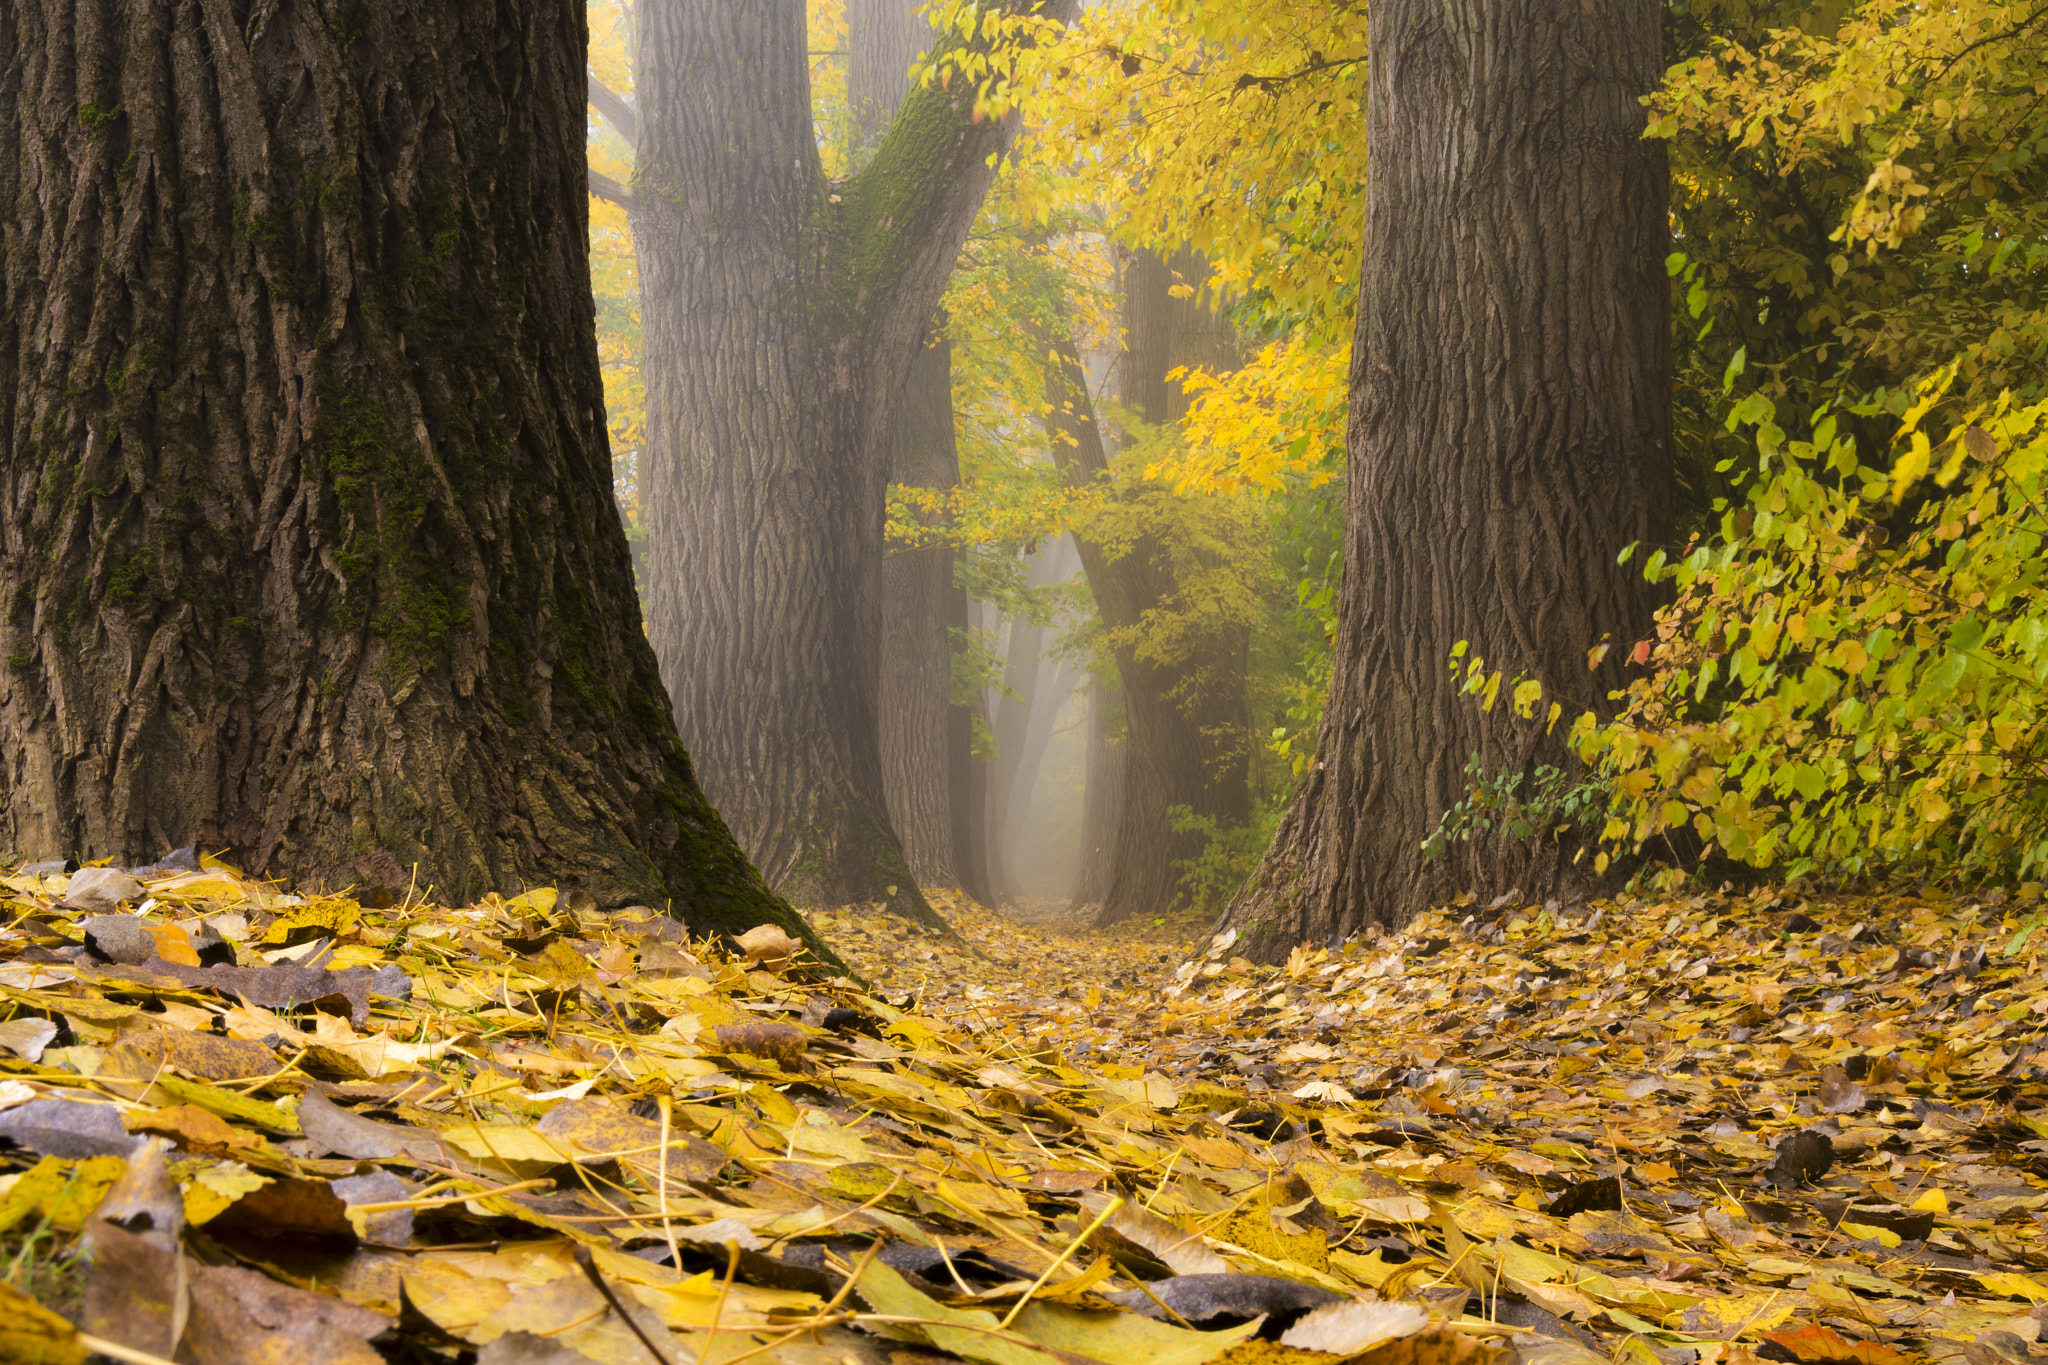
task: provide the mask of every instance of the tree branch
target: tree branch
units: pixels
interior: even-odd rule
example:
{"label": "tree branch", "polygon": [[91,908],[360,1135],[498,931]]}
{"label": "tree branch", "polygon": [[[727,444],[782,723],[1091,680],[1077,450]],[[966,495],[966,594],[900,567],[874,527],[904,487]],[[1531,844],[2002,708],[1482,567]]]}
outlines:
{"label": "tree branch", "polygon": [[[840,218],[851,240],[860,244],[860,295],[902,307],[921,328],[954,268],[961,248],[994,175],[993,162],[1009,146],[1019,119],[1014,111],[994,120],[976,109],[973,81],[957,80],[951,88],[914,83],[894,115],[871,161],[840,188],[844,209]],[[1078,0],[1005,0],[1014,10],[1030,9],[1062,26],[1071,21]],[[964,45],[971,51],[987,49],[978,38]],[[898,287],[904,279],[914,280],[906,292]]]}
{"label": "tree branch", "polygon": [[587,175],[590,192],[597,197],[617,205],[630,213],[637,211],[637,199],[626,186],[594,169],[587,168]]}
{"label": "tree branch", "polygon": [[627,100],[611,90],[591,75],[588,79],[588,100],[604,118],[637,150],[640,134],[640,125],[637,112]]}

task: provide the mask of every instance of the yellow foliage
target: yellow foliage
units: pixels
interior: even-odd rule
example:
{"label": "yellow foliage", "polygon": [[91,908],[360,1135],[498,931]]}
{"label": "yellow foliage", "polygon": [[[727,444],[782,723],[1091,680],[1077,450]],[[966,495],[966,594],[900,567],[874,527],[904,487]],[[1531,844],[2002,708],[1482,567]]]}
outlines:
{"label": "yellow foliage", "polygon": [[1349,346],[1316,346],[1293,340],[1270,344],[1242,368],[1222,377],[1200,369],[1183,375],[1184,390],[1194,397],[1182,426],[1183,444],[1147,466],[1146,477],[1169,482],[1177,493],[1278,492],[1289,475],[1306,476],[1310,487],[1318,487],[1335,477],[1336,461],[1342,455],[1347,407]]}

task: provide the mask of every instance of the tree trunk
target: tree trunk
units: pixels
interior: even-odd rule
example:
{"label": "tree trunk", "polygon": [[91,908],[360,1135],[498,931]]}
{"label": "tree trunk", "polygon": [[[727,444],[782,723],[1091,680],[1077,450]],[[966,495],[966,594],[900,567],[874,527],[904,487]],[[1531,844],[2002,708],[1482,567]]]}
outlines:
{"label": "tree trunk", "polygon": [[[881,745],[888,810],[914,877],[921,886],[950,887],[962,884],[954,860],[956,804],[952,784],[957,724],[953,723],[950,620],[954,605],[952,550],[947,545],[892,550],[882,562]],[[893,483],[948,489],[959,481],[951,398],[950,347],[942,340],[925,348],[912,364],[892,461]]]}
{"label": "tree trunk", "polygon": [[642,273],[648,407],[649,630],[683,730],[710,792],[771,881],[802,903],[876,903],[936,926],[887,819],[878,723],[884,500],[899,397],[1011,123],[975,117],[972,82],[910,92],[869,166],[843,184],[824,180],[812,135],[804,5],[798,0],[643,0],[638,9],[640,121],[633,220]]}
{"label": "tree trunk", "polygon": [[[963,701],[957,697],[948,714],[948,773],[953,802],[954,865],[959,874],[961,889],[980,905],[993,906],[997,899],[991,879],[987,838],[988,763],[976,752],[976,732],[987,728],[986,701],[978,686]],[[964,589],[955,586],[951,593],[950,625],[963,633],[970,629],[972,606]]]}
{"label": "tree trunk", "polygon": [[[960,804],[953,787],[956,744],[967,744],[961,756],[971,756],[971,716],[964,732],[952,716],[950,619],[954,612],[952,551],[945,544],[887,553],[881,568],[881,749],[887,810],[919,886],[950,887],[963,884],[954,858]],[[930,28],[916,15],[913,0],[856,0],[848,6],[849,95],[863,159],[879,143],[909,90],[909,67],[932,40]],[[890,446],[890,482],[939,490],[955,487],[959,475],[952,406],[951,352],[940,315],[932,342],[922,347],[912,362]]]}
{"label": "tree trunk", "polygon": [[[1198,831],[1175,832],[1171,811],[1177,809],[1238,825],[1249,819],[1247,662],[1249,637],[1242,628],[1219,629],[1171,663],[1126,648],[1116,654],[1127,729],[1120,816],[1097,923],[1106,925],[1133,915],[1157,915],[1176,901],[1180,874],[1173,864],[1199,855],[1205,839]],[[1126,350],[1120,361],[1124,405],[1149,423],[1162,426],[1178,422],[1189,403],[1181,384],[1166,377],[1179,366],[1202,365],[1221,371],[1234,368],[1239,358],[1230,325],[1199,297],[1174,297],[1174,287],[1198,288],[1209,272],[1198,256],[1185,250],[1169,260],[1151,252],[1136,253],[1124,262]],[[1163,548],[1147,537],[1119,560],[1089,566],[1099,611],[1111,630],[1135,629],[1147,613],[1171,606],[1177,593],[1175,573]],[[1086,466],[1100,458],[1085,445],[1074,449]],[[1100,434],[1092,420],[1086,423],[1094,451],[1100,451]],[[1070,391],[1080,375],[1071,371],[1065,381]]]}
{"label": "tree trunk", "polygon": [[908,75],[913,62],[932,42],[933,32],[918,13],[920,0],[849,0],[846,11],[848,26],[848,99],[856,133],[856,164],[862,164],[875,152],[910,88]]}
{"label": "tree trunk", "polygon": [[670,904],[700,929],[799,924],[765,888],[698,789],[641,632],[625,536],[613,500],[587,262],[584,124],[585,9],[579,0],[390,0],[380,5],[17,3],[0,8],[0,532],[0,749],[6,842],[14,855],[149,860],[182,843],[227,850],[252,870],[337,886],[424,886],[448,901],[539,882],[586,888],[608,903]]}
{"label": "tree trunk", "polygon": [[[1128,252],[1122,259],[1125,341],[1119,374],[1123,404],[1154,426],[1174,425],[1186,414],[1191,401],[1181,381],[1167,378],[1175,369],[1200,366],[1222,374],[1235,370],[1243,358],[1229,319],[1211,307],[1204,285],[1211,271],[1200,255],[1185,249],[1168,258],[1151,251]],[[1195,294],[1176,297],[1175,289],[1194,290]]]}
{"label": "tree trunk", "polygon": [[[1476,753],[1490,776],[1569,764],[1561,735],[1575,714],[1606,711],[1631,646],[1650,625],[1654,597],[1636,567],[1615,564],[1623,545],[1662,538],[1671,501],[1664,146],[1644,139],[1640,98],[1660,80],[1660,5],[1653,0],[1563,8],[1536,0],[1381,0],[1372,18],[1367,139],[1373,161],[1352,372],[1346,555],[1334,673],[1314,770],[1300,789],[1259,871],[1225,914],[1259,956],[1275,960],[1294,944],[1397,921],[1457,888],[1539,894],[1568,870],[1551,846],[1487,839],[1425,864],[1418,848],[1466,788],[1465,763]],[[1460,694],[1448,662],[1459,640],[1494,668],[1539,680],[1567,719],[1553,732]],[[1587,650],[1606,640],[1614,650],[1589,673]]]}
{"label": "tree trunk", "polygon": [[1076,906],[1101,906],[1112,878],[1114,844],[1121,822],[1127,751],[1121,690],[1097,678],[1089,694],[1089,728],[1081,831],[1084,842],[1073,901]]}
{"label": "tree trunk", "polygon": [[[1135,914],[1161,914],[1175,901],[1179,874],[1172,863],[1195,856],[1203,844],[1198,832],[1175,833],[1169,812],[1174,805],[1224,822],[1241,823],[1249,817],[1243,681],[1245,632],[1228,628],[1186,655],[1167,662],[1125,643],[1112,644],[1126,718],[1125,771],[1110,879],[1096,922],[1102,926]],[[1117,557],[1093,540],[1075,537],[1101,622],[1112,632],[1136,632],[1148,612],[1175,609],[1177,587],[1167,554],[1150,535],[1140,535]],[[1067,336],[1041,336],[1055,362],[1047,382],[1055,459],[1070,485],[1086,486],[1105,478],[1109,464],[1080,359]]]}

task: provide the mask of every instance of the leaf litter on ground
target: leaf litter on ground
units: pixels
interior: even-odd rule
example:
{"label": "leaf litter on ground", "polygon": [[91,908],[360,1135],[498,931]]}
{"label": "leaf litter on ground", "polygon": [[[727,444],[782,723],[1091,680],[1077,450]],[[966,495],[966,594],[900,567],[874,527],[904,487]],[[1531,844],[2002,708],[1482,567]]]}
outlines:
{"label": "leaf litter on ground", "polygon": [[808,961],[779,929],[712,943],[662,914],[538,890],[461,907],[289,894],[187,851],[147,870],[27,868],[0,879],[0,1360],[79,1362],[104,1349],[127,1361],[784,1362],[788,1365],[1324,1365],[1646,1365],[2048,1360],[2048,1070],[2038,888],[1974,898],[1901,891],[1802,899],[1780,889],[1652,901],[1463,904],[1264,968],[1171,918],[1102,932],[1055,913],[1000,914],[940,892],[957,937],[934,937],[854,906],[811,916],[858,976]]}

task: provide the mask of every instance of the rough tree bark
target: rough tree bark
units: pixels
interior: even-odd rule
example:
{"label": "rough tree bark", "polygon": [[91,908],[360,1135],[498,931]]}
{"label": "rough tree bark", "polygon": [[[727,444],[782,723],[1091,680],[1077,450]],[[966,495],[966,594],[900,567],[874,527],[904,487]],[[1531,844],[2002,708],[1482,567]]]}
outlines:
{"label": "rough tree bark", "polygon": [[587,265],[582,0],[390,0],[380,5],[212,0],[182,6],[21,0],[0,7],[0,814],[11,854],[147,860],[185,842],[230,851],[252,870],[334,885],[432,885],[443,899],[543,882],[585,888],[607,903],[667,903],[700,928],[802,927],[761,882],[698,789],[640,627],[626,542],[613,500]]}
{"label": "rough tree bark", "polygon": [[[1654,599],[1637,571],[1614,562],[1624,544],[1663,536],[1671,497],[1664,146],[1644,139],[1640,98],[1660,80],[1660,5],[1652,0],[1561,7],[1541,0],[1380,0],[1372,17],[1367,138],[1374,168],[1366,189],[1366,234],[1351,378],[1346,556],[1335,667],[1314,769],[1298,792],[1269,852],[1222,922],[1247,932],[1247,952],[1272,960],[1297,943],[1400,920],[1455,887],[1539,893],[1568,870],[1557,855],[1504,839],[1455,846],[1452,855],[1426,865],[1419,846],[1465,789],[1464,766],[1476,752],[1490,775],[1568,763],[1560,734],[1460,695],[1447,663],[1458,640],[1493,667],[1539,680],[1566,715],[1606,710],[1630,646],[1649,626]],[[1588,650],[1605,640],[1616,647],[1589,673]]]}
{"label": "rough tree bark", "polygon": [[[954,745],[966,743],[971,757],[971,727],[963,732],[953,718],[952,683],[952,640],[949,628],[956,607],[951,548],[942,544],[889,551],[881,564],[880,738],[886,805],[913,875],[921,886],[948,887],[963,884],[955,865],[956,821],[963,813],[953,787]],[[944,489],[958,484],[958,467],[952,409],[950,347],[942,338],[922,351],[912,364],[892,445],[890,480],[907,485]]]}
{"label": "rough tree bark", "polygon": [[1008,120],[976,119],[971,82],[912,91],[866,169],[842,184],[825,180],[813,139],[802,0],[642,0],[638,10],[639,124],[633,221],[641,269],[647,386],[650,633],[684,733],[714,799],[772,883],[803,903],[876,903],[936,926],[887,820],[877,715],[884,496],[898,397],[1010,127]]}
{"label": "rough tree bark", "polygon": [[[962,886],[966,879],[955,864],[966,792],[954,789],[954,773],[971,754],[972,714],[953,717],[951,619],[964,609],[964,596],[954,587],[952,549],[941,544],[888,552],[881,565],[880,740],[887,810],[913,875],[922,887]],[[932,43],[933,33],[917,14],[914,0],[856,0],[847,7],[849,60],[848,92],[862,159],[878,145],[909,91],[908,73],[915,59]],[[939,490],[955,487],[959,475],[952,406],[951,352],[942,315],[912,361],[899,408],[899,424],[889,440],[889,481]]]}

